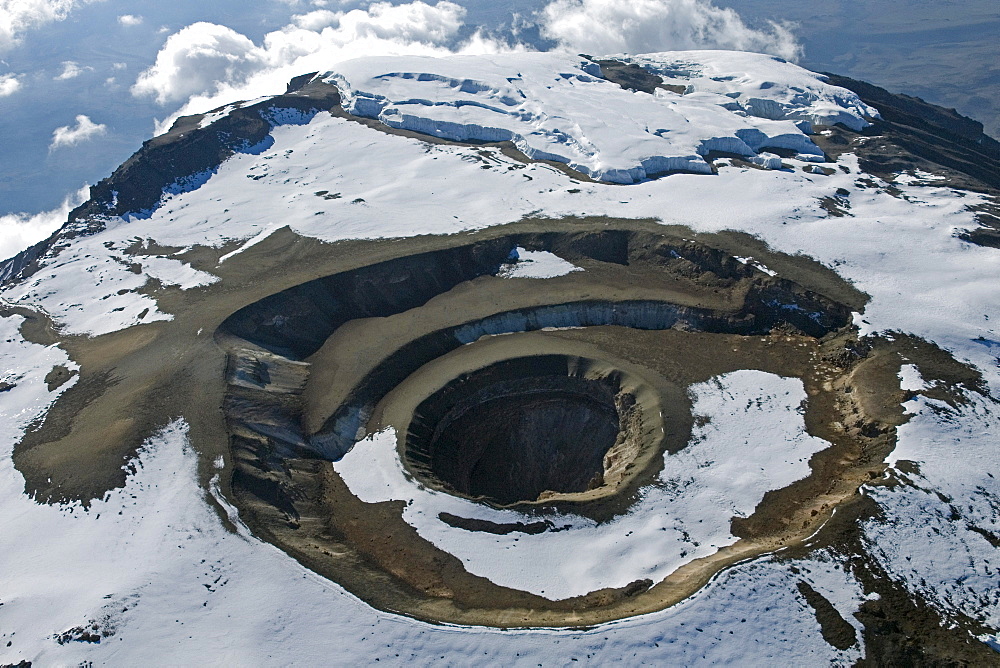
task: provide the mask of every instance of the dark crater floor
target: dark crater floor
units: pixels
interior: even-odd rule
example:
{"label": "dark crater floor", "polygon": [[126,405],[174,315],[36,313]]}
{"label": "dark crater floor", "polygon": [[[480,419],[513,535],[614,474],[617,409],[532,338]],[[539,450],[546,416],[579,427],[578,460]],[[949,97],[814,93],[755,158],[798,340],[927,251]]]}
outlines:
{"label": "dark crater floor", "polygon": [[510,360],[458,378],[420,404],[414,414],[406,440],[405,456],[412,471],[417,470],[464,495],[485,498],[503,504],[535,500],[546,491],[569,493],[586,491],[603,485],[605,457],[617,441],[621,430],[614,389],[601,381],[575,377],[572,360],[558,356],[542,356]]}

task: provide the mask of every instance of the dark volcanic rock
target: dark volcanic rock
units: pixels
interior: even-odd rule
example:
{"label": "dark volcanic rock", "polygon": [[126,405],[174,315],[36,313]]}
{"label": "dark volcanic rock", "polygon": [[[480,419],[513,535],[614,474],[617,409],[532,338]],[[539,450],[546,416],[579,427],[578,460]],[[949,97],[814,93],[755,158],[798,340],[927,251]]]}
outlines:
{"label": "dark volcanic rock", "polygon": [[866,103],[878,109],[882,118],[873,120],[873,125],[862,134],[882,138],[880,142],[869,142],[860,153],[862,169],[873,174],[890,177],[895,173],[920,166],[919,159],[949,169],[967,176],[966,183],[956,182],[956,186],[981,191],[1000,188],[1000,143],[984,133],[982,124],[959,114],[955,111],[929,104],[918,98],[891,93],[882,88],[860,81],[828,73],[829,83],[854,91]]}
{"label": "dark volcanic rock", "polygon": [[335,108],[341,103],[337,87],[315,79],[315,73],[294,78],[285,93],[258,103],[234,109],[207,127],[198,127],[205,115],[180,117],[167,133],[149,140],[111,175],[91,188],[90,200],[69,214],[71,221],[95,214],[120,215],[148,210],[156,205],[166,188],[175,187],[184,189],[186,180],[197,183],[201,174],[214,171],[222,162],[237,152],[252,151],[268,138],[272,128],[279,123],[274,120],[277,113],[295,110],[306,115]]}
{"label": "dark volcanic rock", "polygon": [[802,595],[813,609],[821,628],[821,632],[826,642],[840,650],[845,650],[857,644],[857,634],[853,626],[847,622],[830,602],[806,582],[801,581],[796,585]]}
{"label": "dark volcanic rock", "polygon": [[70,213],[68,222],[51,236],[0,264],[0,284],[31,275],[40,260],[58,241],[103,229],[103,216],[138,215],[155,208],[166,190],[181,192],[197,187],[227,159],[236,153],[257,151],[266,148],[272,128],[288,121],[288,112],[297,112],[304,121],[320,111],[339,110],[340,94],[335,86],[318,80],[314,72],[291,79],[285,93],[254,104],[236,108],[206,127],[198,128],[205,114],[180,117],[167,133],[150,139],[110,176],[91,187],[89,199]]}
{"label": "dark volcanic rock", "polygon": [[655,90],[659,88],[681,94],[687,90],[685,86],[664,84],[661,76],[652,73],[640,66],[633,63],[627,63],[612,59],[595,60],[591,58],[589,59],[599,66],[603,78],[628,90],[653,94]]}

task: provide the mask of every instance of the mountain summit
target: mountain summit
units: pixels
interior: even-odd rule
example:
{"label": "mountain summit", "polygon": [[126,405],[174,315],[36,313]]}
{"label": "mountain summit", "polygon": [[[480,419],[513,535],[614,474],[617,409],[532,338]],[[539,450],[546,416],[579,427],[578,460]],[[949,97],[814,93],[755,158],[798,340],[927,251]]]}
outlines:
{"label": "mountain summit", "polygon": [[283,94],[180,118],[100,183],[54,236],[0,265],[2,521],[8,539],[0,564],[10,583],[0,595],[1,658],[9,663],[241,661],[312,664],[337,656],[402,663],[442,656],[464,664],[483,656],[533,664],[626,657],[657,663],[721,662],[987,664],[996,660],[1000,625],[1000,457],[998,296],[1000,144],[955,113],[851,79],[813,73],[772,56],[718,50],[601,56],[531,53],[484,56],[362,58],[293,79]]}

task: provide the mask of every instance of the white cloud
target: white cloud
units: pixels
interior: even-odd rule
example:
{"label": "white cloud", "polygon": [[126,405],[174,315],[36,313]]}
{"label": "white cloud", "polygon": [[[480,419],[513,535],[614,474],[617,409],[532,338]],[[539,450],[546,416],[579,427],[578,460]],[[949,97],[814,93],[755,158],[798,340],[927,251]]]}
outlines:
{"label": "white cloud", "polygon": [[[280,93],[289,79],[309,71],[327,71],[340,61],[371,55],[486,53],[527,48],[522,45],[508,46],[479,31],[461,42],[466,9],[451,1],[441,0],[433,4],[417,0],[401,4],[374,2],[365,9],[343,10],[318,9],[320,3],[292,3],[312,10],[293,16],[290,25],[265,35],[260,44],[226,26],[202,22],[192,24],[169,36],[152,66],[141,73],[132,87],[133,96],[153,97],[161,104],[178,104],[181,108],[157,125],[157,133],[166,129],[178,115],[203,112],[237,100]],[[537,15],[543,34],[566,48],[598,54],[620,52],[646,52],[670,49],[717,48],[770,52],[793,60],[801,50],[786,27],[772,23],[765,31],[747,27],[734,11],[713,6],[709,0],[553,0]]]}
{"label": "white cloud", "polygon": [[115,62],[112,66],[114,70],[123,70],[127,68],[127,63],[123,62]]}
{"label": "white cloud", "polygon": [[331,24],[330,37],[342,45],[370,38],[405,44],[409,43],[442,44],[454,36],[462,25],[466,10],[455,3],[444,1],[431,5],[418,1],[394,6],[386,2],[374,3],[366,10],[356,9],[341,15],[335,27]]}
{"label": "white cloud", "polygon": [[75,145],[81,142],[106,133],[107,127],[103,124],[95,124],[87,115],[76,115],[76,126],[70,125],[59,127],[53,131],[53,138],[50,146],[50,150],[64,146],[70,146]]}
{"label": "white cloud", "polygon": [[196,22],[169,36],[165,44],[159,52],[153,66],[141,73],[132,89],[135,96],[154,96],[160,104],[186,99],[191,95],[211,91],[222,83],[237,85],[244,83],[253,74],[266,66],[265,55],[249,38],[227,27],[205,22]]}
{"label": "white cloud", "polygon": [[24,32],[48,23],[65,19],[74,8],[96,0],[0,0],[0,52],[8,50],[19,43]]}
{"label": "white cloud", "polygon": [[16,75],[11,74],[8,74],[0,76],[0,97],[6,97],[15,93],[21,88],[21,82]]}
{"label": "white cloud", "polygon": [[53,79],[58,80],[66,80],[74,78],[85,72],[94,70],[90,66],[80,67],[78,63],[74,61],[64,61],[62,64],[63,68],[62,72]]}
{"label": "white cloud", "polygon": [[69,211],[85,201],[89,193],[88,187],[84,188],[67,196],[59,207],[52,210],[32,215],[23,213],[8,214],[0,216],[0,260],[6,259],[44,239],[66,222]]}
{"label": "white cloud", "polygon": [[293,23],[299,28],[316,31],[329,26],[337,25],[342,14],[334,11],[322,9],[313,11],[306,14],[292,16]]}
{"label": "white cloud", "polygon": [[787,25],[770,22],[766,30],[756,30],[748,27],[733,9],[715,7],[709,0],[632,0],[625,2],[618,0],[554,0],[541,11],[542,34],[565,48],[597,55],[620,53],[641,53],[675,50],[712,48],[770,53],[794,61],[801,55],[801,49]]}
{"label": "white cloud", "polygon": [[[338,11],[318,10],[293,17],[293,23],[266,35],[259,46],[243,35],[227,27],[208,23],[193,24],[170,36],[157,56],[153,66],[141,73],[132,89],[133,95],[154,97],[161,104],[187,101],[180,113],[193,113],[213,108],[234,100],[281,92],[289,79],[305,72],[329,69],[336,62],[367,55],[420,54],[441,55],[457,51],[481,53],[505,48],[478,33],[461,45],[456,45],[465,14],[465,8],[446,0],[431,5],[418,0],[406,4],[374,3],[365,10]],[[175,114],[157,127],[168,126]]]}
{"label": "white cloud", "polygon": [[118,17],[118,22],[122,25],[127,27],[139,25],[143,22],[143,17],[129,14],[125,14]]}

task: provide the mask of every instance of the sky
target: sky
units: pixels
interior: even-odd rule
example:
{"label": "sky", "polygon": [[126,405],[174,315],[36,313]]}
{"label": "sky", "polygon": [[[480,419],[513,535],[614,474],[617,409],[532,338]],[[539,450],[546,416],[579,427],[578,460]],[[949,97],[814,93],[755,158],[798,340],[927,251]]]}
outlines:
{"label": "sky", "polygon": [[846,74],[954,108],[983,122],[994,136],[1000,135],[1000,11],[995,0],[828,0],[821,5],[789,0],[539,0],[371,1],[367,0],[233,0],[157,2],[150,0],[0,0],[0,258],[11,255],[52,232],[85,196],[87,186],[108,175],[149,137],[166,129],[178,114],[203,112],[234,100],[279,93],[291,76],[330,67],[333,63],[362,55],[565,49],[593,54],[697,48],[722,48],[774,53],[814,70]]}

